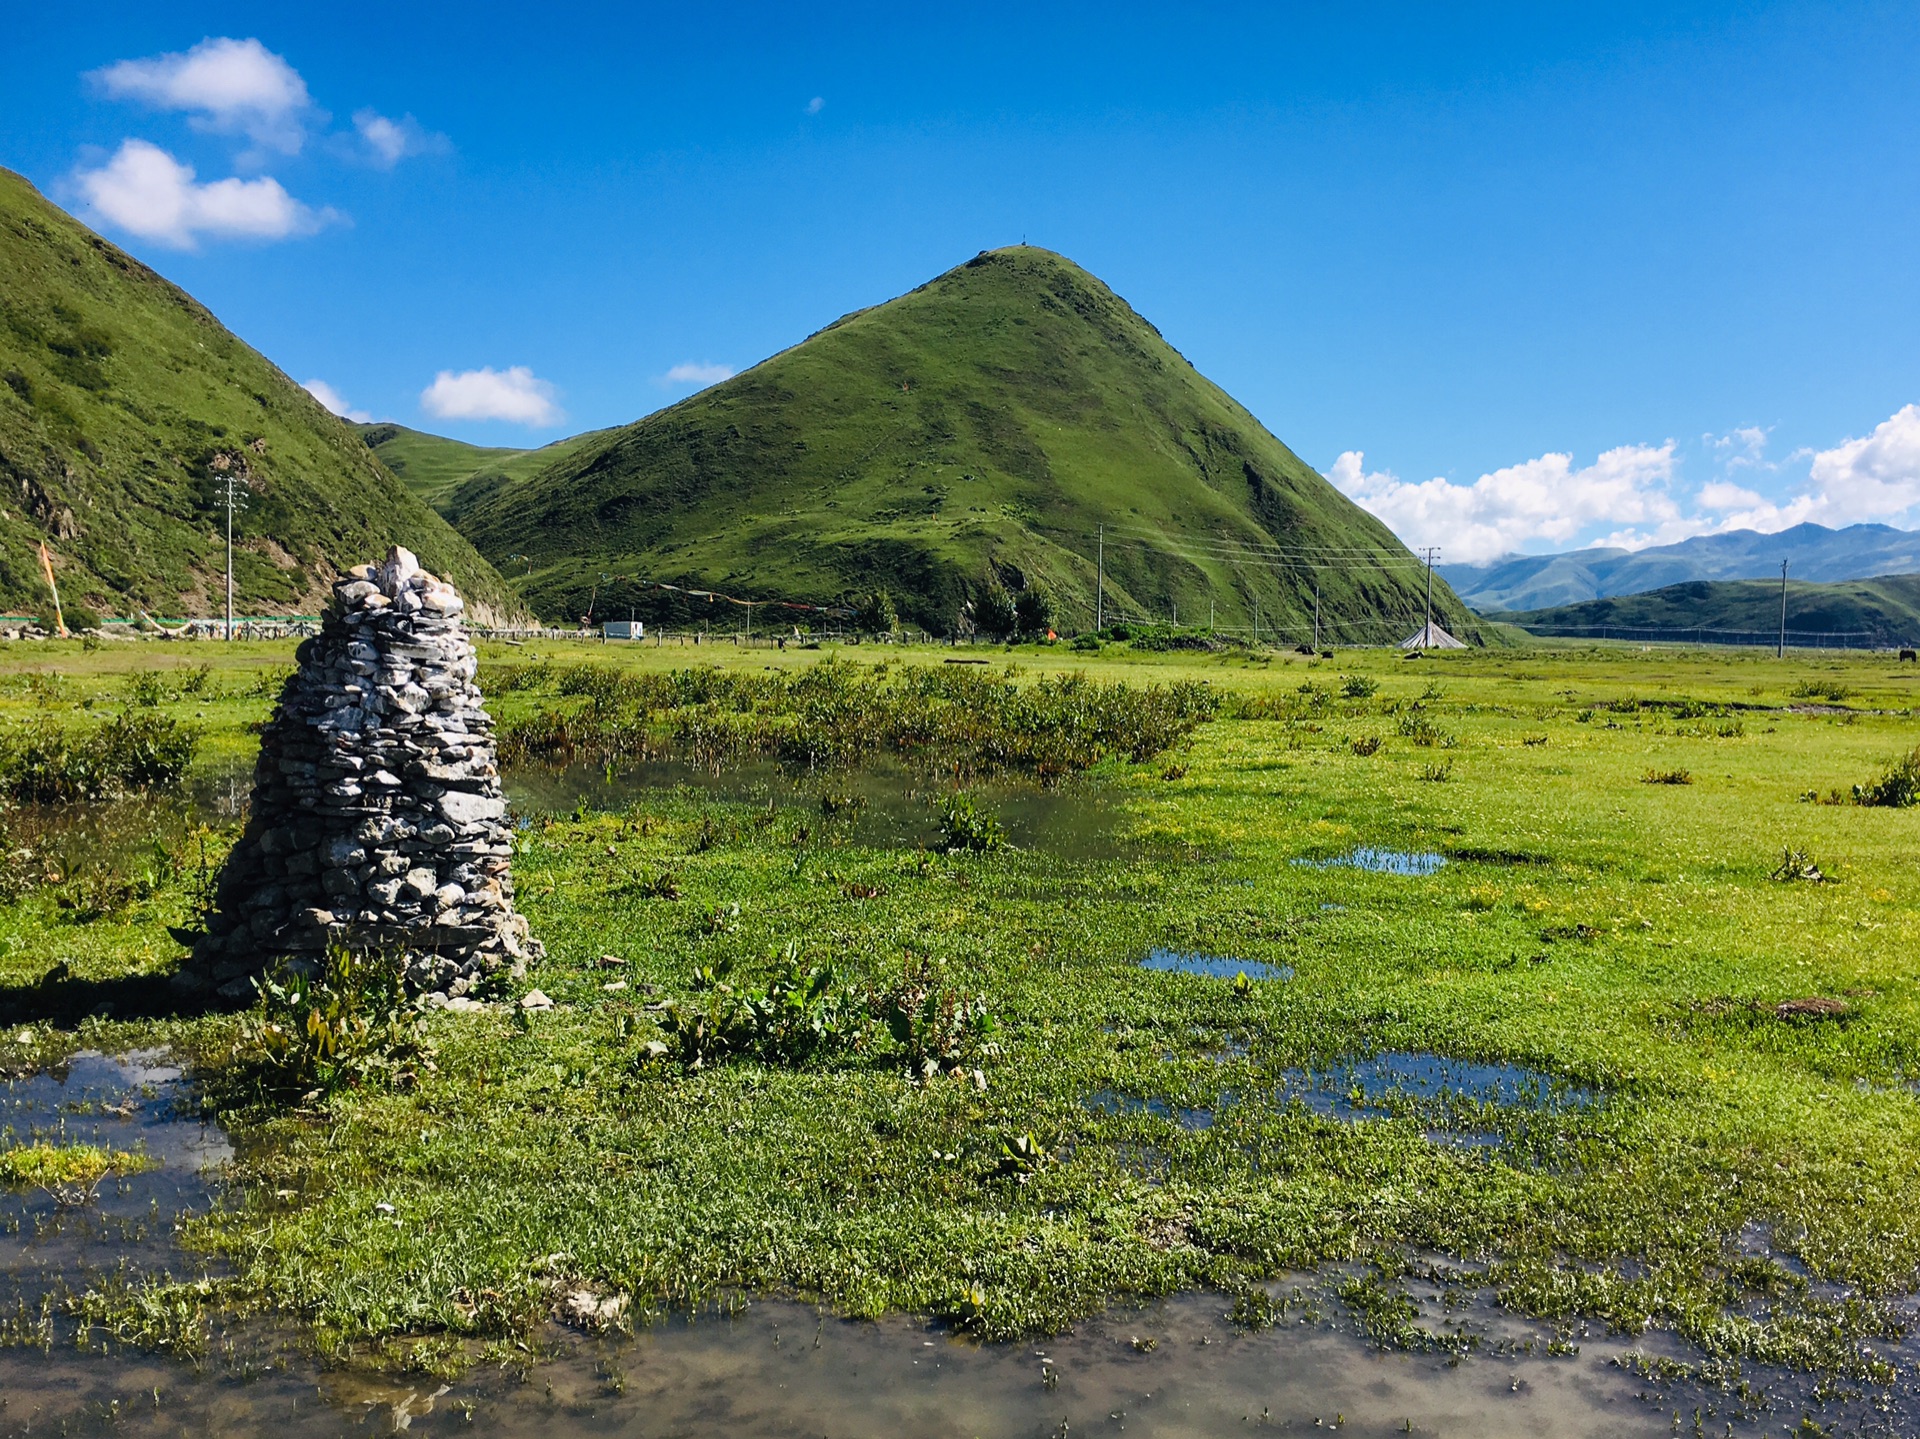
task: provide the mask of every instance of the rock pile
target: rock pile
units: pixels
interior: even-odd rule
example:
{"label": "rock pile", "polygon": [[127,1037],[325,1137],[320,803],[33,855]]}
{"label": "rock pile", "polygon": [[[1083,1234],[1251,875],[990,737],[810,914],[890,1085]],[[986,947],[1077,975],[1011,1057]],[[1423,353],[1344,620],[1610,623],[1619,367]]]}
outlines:
{"label": "rock pile", "polygon": [[320,634],[302,643],[275,713],[263,731],[248,824],[221,877],[213,910],[188,969],[188,983],[234,998],[251,993],[251,978],[279,957],[314,956],[333,940],[402,957],[416,991],[459,998],[504,969],[516,975],[539,948],[512,904],[511,847],[490,719],[474,681],[477,660],[465,634],[460,596],[397,547],[379,567],[363,566],[340,580]]}

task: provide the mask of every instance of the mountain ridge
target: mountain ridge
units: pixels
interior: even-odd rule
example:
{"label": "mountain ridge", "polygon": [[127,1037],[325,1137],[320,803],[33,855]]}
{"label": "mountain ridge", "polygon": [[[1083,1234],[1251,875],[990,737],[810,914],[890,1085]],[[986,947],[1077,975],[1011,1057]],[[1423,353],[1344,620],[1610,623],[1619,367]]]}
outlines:
{"label": "mountain ridge", "polygon": [[1920,534],[1870,522],[1834,529],[1808,522],[1778,532],[1730,531],[1639,550],[1599,547],[1541,555],[1509,555],[1480,566],[1445,564],[1437,566],[1467,603],[1486,615],[1525,611],[1649,591],[1694,580],[1762,579],[1777,574],[1781,559],[1788,559],[1790,576],[1817,582],[1859,580],[1920,570]]}
{"label": "mountain ridge", "polygon": [[[1311,632],[1316,581],[1330,637],[1394,641],[1418,626],[1423,611],[1414,559],[1382,523],[1355,506],[1195,368],[1108,286],[1059,255],[1022,245],[980,254],[894,299],[850,312],[740,374],[612,431],[460,513],[460,526],[484,554],[530,556],[522,593],[545,615],[571,618],[592,603],[652,618],[697,618],[701,612],[645,586],[656,581],[765,599],[836,601],[885,587],[910,621],[940,634],[965,627],[970,607],[995,587],[1046,589],[1065,628],[1091,629],[1100,587],[1105,617],[1215,616],[1222,625]],[[1441,623],[1477,638],[1480,626],[1443,583],[1434,598]]]}
{"label": "mountain ridge", "polygon": [[199,301],[49,202],[24,177],[0,168],[0,579],[0,606],[36,610],[51,603],[37,560],[43,541],[52,551],[63,599],[80,619],[91,609],[215,614],[224,602],[224,477],[240,479],[246,504],[236,526],[235,581],[238,607],[249,613],[312,612],[339,571],[401,543],[468,595],[476,618],[518,609],[513,595],[487,561],[394,477],[343,422],[229,330]]}
{"label": "mountain ridge", "polygon": [[[1781,624],[1781,581],[1771,580],[1689,581],[1646,592],[1524,612],[1502,613],[1499,620],[1541,635],[1587,635],[1625,639],[1688,639],[1688,630],[1704,642],[1772,644]],[[1804,644],[1835,643],[1858,648],[1913,647],[1920,639],[1920,572],[1828,583],[1787,581],[1786,629]]]}

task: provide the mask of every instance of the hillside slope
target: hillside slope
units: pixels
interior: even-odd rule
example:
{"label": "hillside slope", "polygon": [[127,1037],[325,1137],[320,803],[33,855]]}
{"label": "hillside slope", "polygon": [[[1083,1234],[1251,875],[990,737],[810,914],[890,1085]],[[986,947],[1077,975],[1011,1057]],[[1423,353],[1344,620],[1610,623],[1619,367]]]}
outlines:
{"label": "hillside slope", "polygon": [[[1174,351],[1155,330],[1094,276],[1047,250],[1017,247],[982,254],[901,298],[852,314],[748,371],[590,443],[463,513],[460,527],[488,557],[531,556],[524,596],[552,618],[581,615],[597,585],[602,613],[673,614],[673,605],[630,581],[664,581],[751,597],[830,601],[885,587],[913,622],[945,634],[989,585],[1044,587],[1065,629],[1091,627],[1103,524],[1108,618],[1127,615],[1249,627],[1256,607],[1268,635],[1282,619],[1310,635],[1316,580],[1328,639],[1394,641],[1418,627],[1422,577],[1406,549]],[[1441,621],[1470,638],[1477,624],[1443,583],[1434,587]],[[694,604],[691,611],[737,625],[740,612]]]}
{"label": "hillside slope", "polygon": [[[1641,594],[1605,598],[1578,604],[1500,615],[1500,619],[1539,634],[1610,634],[1616,638],[1688,638],[1686,631],[1697,630],[1699,639],[1729,642],[1771,642],[1780,625],[1781,585],[1775,581],[1691,581]],[[1920,573],[1834,583],[1790,582],[1787,588],[1787,624],[1790,642],[1868,647],[1913,646],[1920,638]]]}
{"label": "hillside slope", "polygon": [[24,178],[0,169],[0,547],[0,608],[37,613],[49,600],[36,557],[41,540],[53,549],[64,602],[108,613],[212,614],[223,604],[224,520],[217,483],[222,474],[240,473],[247,483],[246,509],[236,524],[236,606],[245,613],[311,612],[336,571],[403,543],[474,599],[476,616],[514,602],[492,566],[380,464],[356,434],[183,292],[49,203]]}
{"label": "hillside slope", "polygon": [[586,444],[603,432],[585,432],[536,449],[479,446],[387,422],[354,424],[366,445],[413,493],[450,521],[510,481],[527,477]]}
{"label": "hillside slope", "polygon": [[1777,575],[1782,559],[1790,562],[1792,576],[1815,582],[1855,580],[1920,570],[1920,534],[1877,524],[1859,524],[1837,529],[1807,522],[1770,535],[1748,530],[1701,536],[1637,551],[1599,547],[1550,555],[1511,556],[1482,566],[1444,565],[1438,567],[1465,602],[1484,613],[1535,609],[1642,592],[1693,580],[1761,579]]}

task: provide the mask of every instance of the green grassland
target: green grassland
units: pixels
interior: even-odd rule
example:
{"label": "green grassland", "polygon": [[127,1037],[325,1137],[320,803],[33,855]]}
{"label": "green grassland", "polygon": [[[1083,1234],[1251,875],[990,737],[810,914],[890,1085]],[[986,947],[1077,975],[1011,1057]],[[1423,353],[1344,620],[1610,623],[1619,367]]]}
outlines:
{"label": "green grassland", "polygon": [[354,425],[372,452],[419,498],[456,525],[462,513],[509,482],[526,478],[596,439],[602,432],[585,432],[536,449],[479,446],[385,422]]}
{"label": "green grassland", "polygon": [[[556,1001],[552,1012],[430,1016],[437,1066],[409,1090],[377,1085],[275,1102],[247,1089],[234,1016],[146,1017],[166,1005],[125,977],[168,973],[204,867],[186,837],[167,875],[111,913],[77,924],[50,882],[0,903],[0,1065],[46,1064],[70,1047],[171,1043],[186,1051],[240,1139],[230,1201],[190,1237],[232,1268],[209,1292],[161,1285],[86,1309],[130,1337],[190,1337],[209,1302],[303,1317],[323,1344],[443,1366],[530,1334],[565,1289],[631,1295],[641,1309],[767,1289],[810,1295],[846,1312],[931,1311],[992,1336],[1055,1329],[1117,1297],[1219,1285],[1257,1321],[1263,1281],[1319,1267],[1385,1339],[1433,1345],[1393,1297],[1413,1271],[1539,1315],[1678,1330],[1720,1367],[1773,1360],[1870,1380],[1881,1371],[1867,1344],[1904,1323],[1892,1301],[1920,1286],[1920,1235],[1909,1198],[1920,1179],[1920,810],[1806,802],[1870,778],[1915,744],[1916,668],[1886,659],[1585,648],[1426,657],[1145,654],[1114,646],[1097,655],[988,651],[1028,679],[1068,670],[1133,685],[1205,681],[1223,702],[1182,751],[1137,764],[1106,761],[1089,781],[1118,801],[1117,850],[1089,860],[1016,849],[957,855],[867,847],[821,806],[723,802],[693,790],[646,793],[616,812],[553,815],[522,832],[515,859],[520,900],[548,954],[526,979]],[[802,1061],[722,1057],[694,1072],[647,1055],[664,1031],[650,999],[700,1000],[694,971],[731,960],[743,984],[767,975],[788,945],[854,984],[886,985],[923,962],[960,996],[984,996],[999,1028],[965,1060],[985,1078],[914,1083],[889,1039]],[[234,652],[16,650],[3,658],[0,723],[90,722],[133,701],[132,666],[159,667],[151,708],[206,729],[205,766],[245,756],[287,653],[265,646]],[[1280,1098],[1287,1069],[1392,1049],[1521,1064],[1605,1096],[1598,1105],[1540,1110],[1413,1103],[1352,1123]],[[702,660],[759,674],[818,663],[813,653],[551,645],[536,659],[656,670]],[[1293,978],[1243,985],[1138,968],[1154,945],[1292,967]],[[1429,876],[1312,866],[1362,844],[1450,856]],[[525,670],[491,704],[508,723],[582,702]],[[936,665],[950,653],[859,647],[843,664]],[[537,657],[503,646],[485,651],[482,686]],[[1786,849],[1805,851],[1828,882],[1776,879]],[[1776,1009],[1805,998],[1839,1001],[1825,1017]]]}
{"label": "green grassland", "polygon": [[458,585],[480,610],[510,608],[512,599],[488,562],[385,469],[351,430],[183,292],[43,199],[23,178],[0,169],[0,477],[10,497],[0,507],[0,607],[29,614],[51,607],[36,555],[43,538],[53,549],[63,599],[75,610],[125,616],[138,607],[163,615],[214,613],[224,584],[224,514],[217,486],[222,473],[244,476],[246,506],[237,523],[236,590],[242,613],[314,612],[338,570],[379,556],[397,540]]}
{"label": "green grassland", "polygon": [[[989,584],[1047,589],[1067,631],[1093,628],[1099,527],[1106,526],[1107,615],[1202,618],[1247,630],[1257,602],[1266,624],[1311,622],[1316,581],[1332,636],[1377,642],[1411,633],[1423,612],[1418,567],[1384,525],[1352,504],[1191,365],[1105,284],[1057,254],[1024,245],[982,254],[898,299],[849,315],[752,369],[633,424],[600,434],[542,470],[460,510],[460,529],[498,565],[515,553],[532,559],[521,592],[543,616],[572,620],[596,587],[607,612],[674,619],[684,606],[633,582],[666,582],[756,598],[825,602],[887,588],[912,624],[945,634]],[[1478,624],[1442,583],[1435,598],[1443,623],[1473,636]],[[1293,551],[1278,565],[1252,552],[1277,546]]]}
{"label": "green grassland", "polygon": [[[1755,634],[1774,633],[1781,619],[1781,587],[1778,581],[1690,581],[1645,592],[1543,609],[1499,614],[1501,622],[1546,631],[1611,627],[1669,632],[1690,627]],[[1817,583],[1790,581],[1787,587],[1788,626],[1793,633],[1854,634],[1857,645],[1912,646],[1920,637],[1920,574],[1903,574],[1856,581]]]}

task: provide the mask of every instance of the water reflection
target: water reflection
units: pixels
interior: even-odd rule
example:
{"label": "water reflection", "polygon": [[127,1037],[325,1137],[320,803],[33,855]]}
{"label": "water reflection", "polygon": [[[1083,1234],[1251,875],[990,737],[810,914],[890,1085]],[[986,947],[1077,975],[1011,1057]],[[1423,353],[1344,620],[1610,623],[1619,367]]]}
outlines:
{"label": "water reflection", "polygon": [[[1646,1381],[1618,1362],[1631,1348],[1664,1350],[1657,1336],[1638,1343],[1575,1331],[1578,1353],[1547,1357],[1548,1327],[1503,1316],[1482,1298],[1454,1304],[1416,1290],[1419,1322],[1438,1334],[1478,1333],[1479,1351],[1466,1357],[1380,1350],[1331,1304],[1325,1320],[1292,1310],[1278,1327],[1247,1333],[1226,1322],[1227,1298],[1206,1292],[1110,1312],[1052,1340],[980,1346],[918,1319],[848,1322],[787,1301],[756,1302],[735,1319],[672,1317],[630,1338],[548,1334],[546,1360],[526,1370],[483,1366],[450,1383],[278,1362],[240,1376],[212,1365],[202,1372],[152,1359],[0,1351],[0,1432],[240,1437],[270,1431],[284,1439],[356,1433],[475,1434],[551,1439],[579,1436],[831,1436],[835,1439],[957,1439],[1122,1433],[1182,1439],[1265,1430],[1298,1434],[1337,1429],[1358,1436],[1623,1436],[1667,1432],[1672,1411],[1697,1412],[1713,1434],[1779,1432],[1782,1412],[1798,1417],[1809,1383],[1753,1367],[1743,1377],[1777,1384],[1774,1413],[1754,1414],[1722,1394]],[[1823,1420],[1869,1417],[1872,1394],[1856,1395],[1815,1407]],[[1904,1395],[1890,1417],[1912,1413]]]}
{"label": "water reflection", "polygon": [[[937,848],[944,839],[936,805],[957,786],[888,759],[849,770],[795,775],[770,760],[738,764],[718,772],[682,760],[658,759],[617,764],[516,765],[503,777],[508,800],[519,814],[617,811],[638,800],[679,791],[720,802],[767,804],[806,815],[808,822],[857,844],[881,848]],[[963,785],[976,804],[999,821],[1012,845],[1071,859],[1112,858],[1127,848],[1115,831],[1121,811],[1095,781],[1084,780],[1048,788],[1004,779]]]}
{"label": "water reflection", "polygon": [[1474,1103],[1535,1110],[1592,1106],[1602,1098],[1598,1091],[1569,1083],[1542,1071],[1511,1063],[1464,1061],[1425,1052],[1388,1051],[1369,1056],[1338,1060],[1321,1069],[1291,1068],[1283,1074],[1281,1098],[1296,1099],[1315,1113],[1349,1119],[1383,1111],[1394,1098],[1430,1102],[1458,1099]]}
{"label": "water reflection", "polygon": [[156,1270],[178,1264],[183,1257],[172,1240],[175,1216],[211,1207],[217,1188],[215,1169],[232,1154],[222,1131],[197,1117],[180,1071],[153,1053],[136,1053],[115,1059],[87,1050],[72,1056],[58,1071],[0,1084],[0,1144],[85,1144],[144,1153],[156,1166],[140,1173],[104,1180],[88,1204],[64,1205],[37,1188],[0,1189],[0,1230],[12,1241],[0,1245],[0,1296],[31,1299],[60,1283],[84,1285],[90,1273],[127,1269]]}
{"label": "water reflection", "polygon": [[1290,980],[1294,975],[1293,967],[1155,947],[1139,964],[1140,968],[1152,971],[1177,973],[1231,979],[1242,973],[1252,980]]}
{"label": "water reflection", "polygon": [[1370,872],[1408,876],[1428,876],[1447,864],[1446,856],[1431,852],[1409,852],[1362,846],[1341,855],[1324,859],[1296,858],[1292,862],[1295,866],[1320,869],[1351,868]]}

